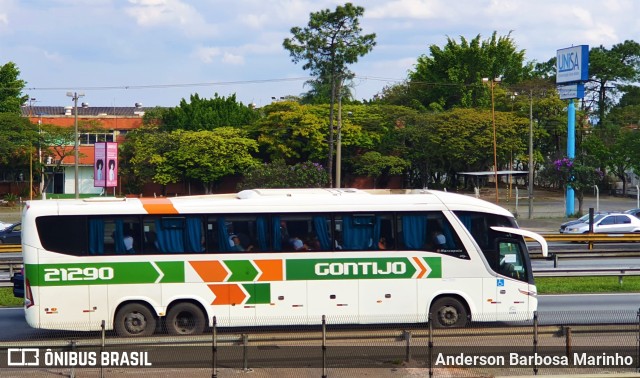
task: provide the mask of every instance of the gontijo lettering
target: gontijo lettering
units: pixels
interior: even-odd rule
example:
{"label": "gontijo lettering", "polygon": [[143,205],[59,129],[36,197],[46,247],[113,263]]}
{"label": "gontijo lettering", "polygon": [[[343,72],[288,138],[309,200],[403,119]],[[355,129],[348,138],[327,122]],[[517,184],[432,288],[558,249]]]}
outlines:
{"label": "gontijo lettering", "polygon": [[356,263],[318,263],[315,267],[315,274],[322,276],[329,275],[336,276],[349,275],[351,274],[356,275],[360,274],[367,275],[388,275],[393,274],[402,275],[406,273],[407,269],[405,262],[388,262],[380,267],[377,262],[358,262]]}

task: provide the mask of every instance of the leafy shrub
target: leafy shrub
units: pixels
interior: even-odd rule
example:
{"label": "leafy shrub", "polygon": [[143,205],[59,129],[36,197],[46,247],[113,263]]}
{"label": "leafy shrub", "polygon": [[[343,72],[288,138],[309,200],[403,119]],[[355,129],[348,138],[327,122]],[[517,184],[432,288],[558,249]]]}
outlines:
{"label": "leafy shrub", "polygon": [[245,174],[243,179],[238,186],[239,190],[254,188],[316,188],[327,187],[329,180],[329,175],[321,164],[310,162],[299,163],[294,165],[287,165],[284,161],[280,160],[269,163],[265,163],[257,167],[252,169]]}

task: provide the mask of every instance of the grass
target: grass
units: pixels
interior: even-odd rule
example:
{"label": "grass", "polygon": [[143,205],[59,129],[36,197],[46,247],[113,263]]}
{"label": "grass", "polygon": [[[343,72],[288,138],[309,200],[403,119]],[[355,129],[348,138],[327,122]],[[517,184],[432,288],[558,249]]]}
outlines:
{"label": "grass", "polygon": [[17,298],[13,296],[13,292],[11,287],[2,287],[0,290],[0,307],[22,307],[24,300],[21,298]]}
{"label": "grass", "polygon": [[[630,276],[624,278],[621,285],[617,277],[542,277],[536,279],[536,284],[539,294],[566,294],[589,293],[631,293],[640,292],[640,276]],[[0,288],[0,307],[21,307],[23,304],[23,300],[13,296],[12,287]]]}
{"label": "grass", "polygon": [[588,293],[627,293],[640,292],[640,277],[636,276],[631,276],[623,277],[622,283],[620,283],[617,276],[609,276],[605,277],[542,277],[535,280],[537,289],[539,294],[565,294]]}

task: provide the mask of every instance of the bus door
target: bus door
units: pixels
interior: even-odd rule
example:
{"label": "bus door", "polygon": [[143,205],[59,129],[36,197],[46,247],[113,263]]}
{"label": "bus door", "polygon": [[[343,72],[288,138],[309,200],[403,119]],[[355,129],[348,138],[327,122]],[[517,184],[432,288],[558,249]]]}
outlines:
{"label": "bus door", "polygon": [[[522,301],[528,302],[528,309],[523,310],[530,314],[537,309],[537,290],[535,286],[531,265],[531,260],[529,256],[527,247],[523,239],[513,237],[513,234],[532,239],[540,245],[542,256],[547,258],[548,254],[548,245],[545,239],[540,235],[530,231],[508,227],[491,226],[491,230],[502,233],[509,238],[502,240],[498,240],[499,245],[500,263],[499,273],[512,279],[517,288],[517,294],[515,290],[510,290],[504,293],[505,299],[509,300],[513,299],[513,303],[517,311],[520,311]],[[505,306],[508,313],[512,308],[512,306]],[[525,301],[521,297],[526,297]]]}
{"label": "bus door", "polygon": [[517,319],[520,315],[524,320],[529,312],[529,305],[528,284],[530,280],[530,265],[526,256],[526,247],[523,242],[517,239],[509,238],[496,239],[498,255],[497,268],[498,275],[496,279],[497,320],[512,320]]}

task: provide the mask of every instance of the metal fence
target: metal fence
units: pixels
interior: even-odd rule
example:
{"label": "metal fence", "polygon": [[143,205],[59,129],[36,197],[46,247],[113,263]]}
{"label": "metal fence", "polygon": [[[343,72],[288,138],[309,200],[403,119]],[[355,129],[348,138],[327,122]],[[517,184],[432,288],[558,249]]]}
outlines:
{"label": "metal fence", "polygon": [[3,377],[61,376],[76,377],[123,377],[134,376],[229,377],[251,372],[258,377],[338,377],[351,376],[396,377],[418,376],[425,377],[485,377],[515,375],[579,375],[601,373],[633,374],[639,371],[640,312],[623,312],[610,311],[590,314],[554,313],[536,314],[533,320],[505,324],[470,321],[467,327],[455,329],[433,329],[432,322],[369,326],[349,326],[333,324],[331,319],[323,316],[317,323],[303,326],[226,328],[214,324],[205,334],[179,337],[164,334],[143,338],[119,338],[110,331],[92,332],[71,332],[36,330],[30,336],[17,339],[0,338],[0,371]]}

